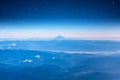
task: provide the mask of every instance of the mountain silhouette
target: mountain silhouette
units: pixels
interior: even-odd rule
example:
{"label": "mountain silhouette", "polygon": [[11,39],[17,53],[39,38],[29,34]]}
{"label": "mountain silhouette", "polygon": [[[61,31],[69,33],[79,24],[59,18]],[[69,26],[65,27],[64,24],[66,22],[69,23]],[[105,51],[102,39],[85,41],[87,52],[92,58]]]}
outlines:
{"label": "mountain silhouette", "polygon": [[59,35],[55,37],[54,40],[66,40],[66,38],[60,35]]}

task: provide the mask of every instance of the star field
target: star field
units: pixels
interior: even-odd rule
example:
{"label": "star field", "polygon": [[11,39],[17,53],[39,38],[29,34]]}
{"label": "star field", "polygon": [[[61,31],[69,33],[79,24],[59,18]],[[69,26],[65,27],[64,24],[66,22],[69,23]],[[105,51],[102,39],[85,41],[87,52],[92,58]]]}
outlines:
{"label": "star field", "polygon": [[63,20],[67,19],[82,20],[96,20],[104,19],[119,20],[120,18],[120,1],[118,0],[1,0],[0,3],[0,20],[33,20]]}

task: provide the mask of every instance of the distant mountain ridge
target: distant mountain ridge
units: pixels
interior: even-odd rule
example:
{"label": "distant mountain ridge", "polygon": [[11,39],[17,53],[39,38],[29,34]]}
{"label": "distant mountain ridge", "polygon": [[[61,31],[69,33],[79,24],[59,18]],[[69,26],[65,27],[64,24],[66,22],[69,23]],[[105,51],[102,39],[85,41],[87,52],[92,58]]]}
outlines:
{"label": "distant mountain ridge", "polygon": [[58,37],[57,35],[54,39],[53,37],[53,40],[66,40],[68,39],[60,35]]}
{"label": "distant mountain ridge", "polygon": [[81,53],[79,52],[94,53],[101,53],[101,52],[105,53],[109,52],[108,53],[112,52],[110,53],[120,53],[120,42],[112,41],[106,41],[90,40],[65,40],[67,39],[63,40],[64,38],[60,36],[59,37],[58,35],[57,40],[40,40],[38,41],[34,40],[28,41],[30,40],[20,41],[16,41],[18,40],[12,41],[0,41],[0,49],[18,50],[31,50],[46,51],[60,52],[64,52],[75,53],[73,52],[77,53],[75,52]]}
{"label": "distant mountain ridge", "polygon": [[[120,78],[120,63],[120,56],[112,56],[114,55],[109,56],[105,56],[89,54],[71,54],[52,52],[37,51],[21,50],[0,50],[0,80],[119,80]],[[39,55],[39,57],[35,57],[38,55]]]}

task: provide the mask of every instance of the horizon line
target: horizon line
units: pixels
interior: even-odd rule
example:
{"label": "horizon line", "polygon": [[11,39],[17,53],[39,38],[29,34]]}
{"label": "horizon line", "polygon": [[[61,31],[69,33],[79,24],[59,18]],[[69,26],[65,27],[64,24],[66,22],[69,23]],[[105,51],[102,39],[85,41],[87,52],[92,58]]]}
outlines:
{"label": "horizon line", "polygon": [[35,41],[40,40],[107,40],[116,41],[120,41],[120,38],[82,38],[74,37],[76,38],[67,37],[63,37],[63,39],[54,39],[58,36],[49,38],[45,37],[36,37],[22,38],[0,38],[0,41],[9,40],[7,41],[12,40],[37,40]]}

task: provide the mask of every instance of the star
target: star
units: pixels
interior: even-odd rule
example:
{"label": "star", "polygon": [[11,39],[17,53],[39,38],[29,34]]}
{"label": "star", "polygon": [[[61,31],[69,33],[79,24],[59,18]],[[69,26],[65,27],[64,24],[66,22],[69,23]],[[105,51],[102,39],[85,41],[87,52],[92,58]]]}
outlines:
{"label": "star", "polygon": [[32,8],[28,8],[28,11],[32,10],[30,9]]}
{"label": "star", "polygon": [[39,8],[35,8],[36,11],[39,11]]}
{"label": "star", "polygon": [[113,8],[115,5],[115,1],[112,1]]}

